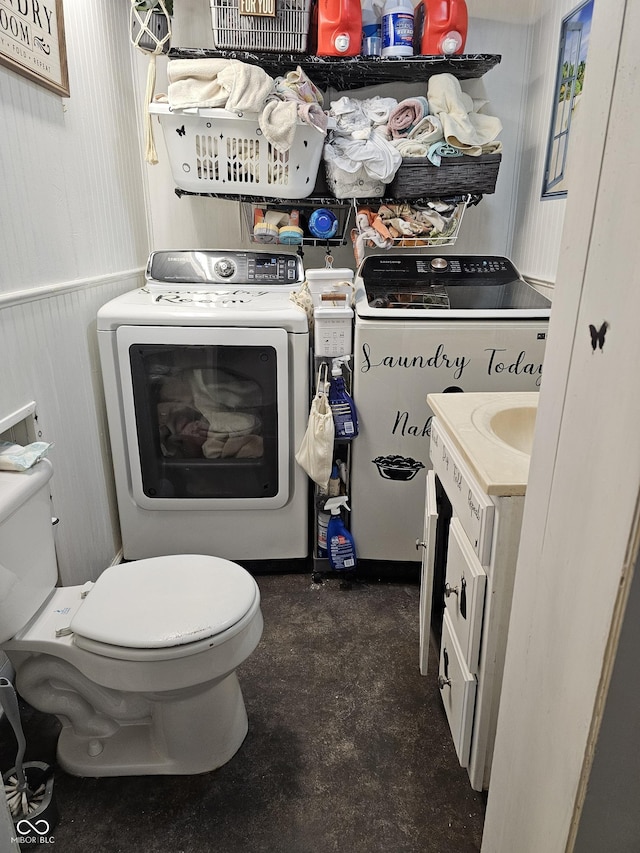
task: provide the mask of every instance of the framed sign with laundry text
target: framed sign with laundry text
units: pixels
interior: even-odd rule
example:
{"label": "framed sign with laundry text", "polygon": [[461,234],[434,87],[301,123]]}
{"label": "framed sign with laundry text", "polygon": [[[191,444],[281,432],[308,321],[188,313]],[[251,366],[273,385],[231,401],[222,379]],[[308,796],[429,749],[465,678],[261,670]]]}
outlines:
{"label": "framed sign with laundry text", "polygon": [[62,0],[0,0],[0,64],[63,96],[69,96],[69,86]]}
{"label": "framed sign with laundry text", "polygon": [[572,124],[580,108],[590,34],[594,0],[587,0],[562,20],[558,61],[554,91],[554,96],[543,181],[542,198],[567,196],[566,173],[568,146]]}

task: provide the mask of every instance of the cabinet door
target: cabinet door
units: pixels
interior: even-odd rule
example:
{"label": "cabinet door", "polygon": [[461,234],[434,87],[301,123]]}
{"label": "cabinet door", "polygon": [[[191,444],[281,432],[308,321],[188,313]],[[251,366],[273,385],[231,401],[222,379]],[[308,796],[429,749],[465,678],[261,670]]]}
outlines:
{"label": "cabinet door", "polygon": [[423,549],[422,554],[419,621],[420,631],[419,663],[421,675],[426,675],[428,667],[428,657],[430,637],[431,614],[434,574],[435,546],[438,511],[436,499],[435,474],[431,469],[427,474],[423,541],[415,543],[417,547]]}
{"label": "cabinet door", "polygon": [[477,682],[475,676],[471,674],[467,667],[461,650],[452,627],[449,615],[445,609],[443,624],[438,683],[457,755],[461,766],[468,767],[471,741]]}
{"label": "cabinet door", "polygon": [[453,517],[450,524],[449,533],[445,591],[445,606],[470,673],[477,673],[478,666],[486,581],[486,575],[457,517]]}

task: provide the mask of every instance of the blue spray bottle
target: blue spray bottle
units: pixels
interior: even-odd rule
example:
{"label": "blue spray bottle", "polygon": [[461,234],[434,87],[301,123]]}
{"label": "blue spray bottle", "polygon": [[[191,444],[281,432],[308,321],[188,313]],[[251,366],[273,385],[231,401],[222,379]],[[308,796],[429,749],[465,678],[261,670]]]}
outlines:
{"label": "blue spray bottle", "polygon": [[335,438],[353,438],[358,435],[358,424],[356,408],[354,401],[347,391],[342,373],[342,365],[349,361],[350,356],[341,356],[332,360],[332,376],[329,391],[328,400],[333,416],[335,428]]}
{"label": "blue spray bottle", "polygon": [[346,495],[327,499],[324,509],[330,511],[331,515],[327,529],[327,549],[330,566],[335,571],[349,571],[355,569],[357,562],[354,540],[352,535],[346,528],[340,514],[342,505],[349,511]]}

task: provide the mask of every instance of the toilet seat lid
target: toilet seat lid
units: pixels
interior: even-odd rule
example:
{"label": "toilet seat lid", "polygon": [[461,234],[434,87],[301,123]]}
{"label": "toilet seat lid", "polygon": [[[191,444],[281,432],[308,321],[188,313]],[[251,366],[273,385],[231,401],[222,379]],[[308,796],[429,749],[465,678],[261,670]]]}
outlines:
{"label": "toilet seat lid", "polygon": [[164,648],[190,643],[222,633],[240,621],[250,610],[259,592],[254,578],[242,567],[228,560],[204,555],[173,555],[124,563],[109,567],[100,576],[71,620],[70,627],[75,634],[106,644],[134,648]]}

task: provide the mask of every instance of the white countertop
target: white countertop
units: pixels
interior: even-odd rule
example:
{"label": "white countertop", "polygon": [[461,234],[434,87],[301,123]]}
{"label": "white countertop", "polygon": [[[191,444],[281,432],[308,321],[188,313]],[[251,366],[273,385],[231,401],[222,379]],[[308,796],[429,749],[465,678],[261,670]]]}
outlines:
{"label": "white countertop", "polygon": [[427,402],[440,423],[444,427],[486,494],[496,496],[508,496],[525,495],[529,470],[530,455],[509,445],[492,433],[489,424],[490,418],[498,412],[509,409],[528,408],[537,408],[538,392],[489,392],[485,393],[440,393],[427,395]]}

